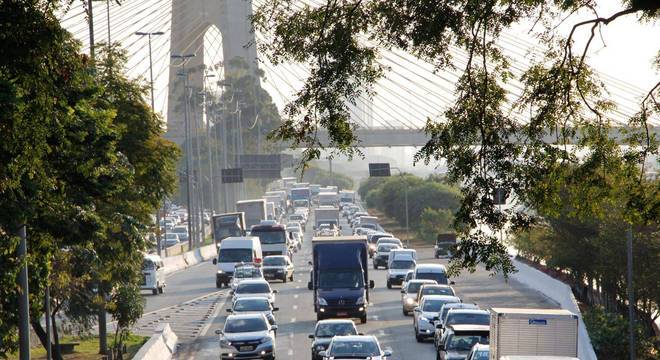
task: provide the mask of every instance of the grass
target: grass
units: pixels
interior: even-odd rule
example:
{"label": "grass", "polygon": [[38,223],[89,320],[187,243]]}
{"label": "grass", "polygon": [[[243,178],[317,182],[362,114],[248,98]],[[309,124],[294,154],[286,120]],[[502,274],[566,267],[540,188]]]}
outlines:
{"label": "grass", "polygon": [[[71,360],[97,360],[102,358],[102,356],[98,354],[99,350],[99,341],[98,336],[80,337],[65,336],[64,338],[59,341],[62,343],[80,343],[74,348],[74,353],[63,355],[64,359]],[[129,335],[129,336],[125,343],[126,344],[127,352],[124,356],[125,359],[131,359],[137,352],[140,348],[150,337],[135,335]],[[46,349],[40,345],[31,349],[31,359],[46,359]],[[8,359],[18,359],[18,354],[11,354]],[[111,346],[113,338],[112,336],[108,336],[108,346]]]}

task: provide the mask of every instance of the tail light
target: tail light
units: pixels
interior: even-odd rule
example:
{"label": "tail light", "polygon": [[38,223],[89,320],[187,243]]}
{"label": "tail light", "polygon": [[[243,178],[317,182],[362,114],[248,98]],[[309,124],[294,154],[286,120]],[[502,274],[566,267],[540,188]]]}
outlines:
{"label": "tail light", "polygon": [[260,258],[256,258],[254,262],[258,264],[260,264],[262,261],[262,259]]}

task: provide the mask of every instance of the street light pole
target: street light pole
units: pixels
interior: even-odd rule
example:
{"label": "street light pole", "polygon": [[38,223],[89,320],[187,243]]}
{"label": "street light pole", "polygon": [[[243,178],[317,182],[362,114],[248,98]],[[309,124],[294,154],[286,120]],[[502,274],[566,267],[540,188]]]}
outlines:
{"label": "street light pole", "polygon": [[27,256],[26,226],[24,223],[19,226],[18,233],[20,240],[18,250],[18,259],[23,262],[20,268],[18,280],[20,290],[19,293],[19,342],[19,352],[20,360],[30,360],[30,344],[29,323],[30,319],[29,310],[29,296],[28,279]]}
{"label": "street light pole", "polygon": [[90,48],[90,57],[93,61],[95,58],[95,47],[94,34],[93,13],[93,0],[88,0],[88,16],[89,32],[90,36],[89,40]]}
{"label": "street light pole", "polygon": [[629,331],[629,360],[635,360],[636,356],[635,345],[635,323],[634,304],[633,271],[633,256],[632,252],[633,248],[633,242],[632,225],[629,225],[627,232],[627,281],[628,303]]}
{"label": "street light pole", "polygon": [[193,241],[192,239],[193,233],[191,224],[193,220],[191,214],[191,190],[190,192],[191,182],[190,155],[191,155],[190,137],[190,133],[188,117],[188,104],[186,90],[187,92],[188,75],[185,69],[186,60],[195,56],[195,54],[172,54],[171,57],[173,58],[182,60],[182,75],[184,78],[184,123],[186,143],[186,155],[185,164],[186,168],[187,214],[188,219],[187,224],[189,236],[188,237],[188,241],[189,249],[192,249]]}
{"label": "street light pole", "polygon": [[[151,99],[152,116],[155,115],[154,90],[153,69],[152,52],[151,37],[154,36],[163,35],[165,32],[136,32],[135,35],[148,37],[149,62],[150,80],[150,93]],[[160,228],[160,210],[161,206],[159,206],[156,212],[156,226],[157,248],[157,252],[159,256],[161,256],[162,248],[162,238]],[[108,27],[108,42],[110,45],[110,29],[109,24]],[[108,24],[110,20],[109,13],[109,2],[108,5]]]}

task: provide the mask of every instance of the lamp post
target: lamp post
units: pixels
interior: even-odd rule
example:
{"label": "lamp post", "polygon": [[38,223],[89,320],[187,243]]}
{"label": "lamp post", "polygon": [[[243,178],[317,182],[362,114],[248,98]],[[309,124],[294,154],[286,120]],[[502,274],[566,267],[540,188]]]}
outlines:
{"label": "lamp post", "polygon": [[170,56],[174,59],[182,59],[182,72],[181,74],[184,78],[184,96],[185,94],[184,105],[184,123],[186,143],[186,157],[185,161],[186,171],[186,179],[187,187],[186,185],[187,199],[187,225],[189,234],[188,239],[189,249],[192,249],[193,241],[192,237],[194,236],[191,225],[193,218],[191,215],[191,193],[190,189],[191,185],[191,179],[190,158],[192,150],[190,144],[190,133],[188,117],[188,103],[187,99],[188,97],[185,93],[187,91],[188,75],[185,69],[186,60],[195,56],[195,54],[173,54]]}
{"label": "lamp post", "polygon": [[[155,114],[154,93],[153,67],[152,56],[152,52],[151,37],[156,36],[163,35],[165,32],[136,32],[135,35],[140,36],[147,36],[148,38],[149,61],[150,81],[150,91],[151,101],[152,115]],[[157,252],[160,257],[161,255],[162,247],[160,225],[160,205],[156,212],[156,222]],[[108,40],[110,44],[110,29],[109,24],[108,26]],[[110,19],[109,16],[109,6],[108,9],[108,24]]]}
{"label": "lamp post", "polygon": [[[393,169],[398,171],[403,180],[403,173],[400,168],[395,167],[391,167],[389,163],[369,163],[369,170],[370,176],[375,177],[388,177],[391,175],[390,170]],[[406,242],[409,247],[409,238],[408,234],[409,230],[409,218],[408,195],[408,184],[404,179],[404,183],[405,221],[406,233],[407,237]]]}
{"label": "lamp post", "polygon": [[[207,91],[205,86],[206,82],[204,80],[204,89],[202,93],[203,97],[203,108],[205,115],[206,122],[207,138],[207,154],[209,170],[210,185],[211,199],[211,205],[212,213],[215,213],[216,209],[216,204],[215,183],[215,176],[213,162],[214,162],[213,153],[211,149],[211,125],[210,116],[207,110],[207,100],[206,95]],[[205,77],[206,79],[215,77],[215,74],[206,74]]]}

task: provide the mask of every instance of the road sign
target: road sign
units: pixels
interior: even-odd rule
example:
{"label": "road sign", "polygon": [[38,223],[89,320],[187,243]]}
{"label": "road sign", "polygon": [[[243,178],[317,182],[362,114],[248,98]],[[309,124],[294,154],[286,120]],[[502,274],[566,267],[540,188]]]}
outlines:
{"label": "road sign", "polygon": [[282,162],[282,158],[281,154],[246,154],[242,155],[237,155],[236,162],[243,170],[243,177],[246,178],[275,179],[279,179],[281,176]]}
{"label": "road sign", "polygon": [[508,196],[507,192],[502,188],[498,187],[493,190],[493,203],[496,205],[504,205],[506,204],[506,200]]}
{"label": "road sign", "polygon": [[221,175],[222,183],[242,183],[243,181],[243,169],[239,168],[233,168],[229,169],[221,169]]}
{"label": "road sign", "polygon": [[389,163],[369,163],[369,175],[372,177],[387,177],[391,176],[391,172],[390,165]]}

